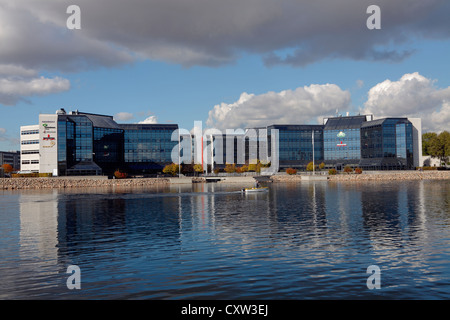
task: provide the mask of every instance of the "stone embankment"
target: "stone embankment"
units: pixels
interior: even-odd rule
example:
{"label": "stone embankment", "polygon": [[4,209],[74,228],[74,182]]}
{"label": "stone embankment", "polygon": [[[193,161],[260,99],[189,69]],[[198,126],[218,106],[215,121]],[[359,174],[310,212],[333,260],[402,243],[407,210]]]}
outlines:
{"label": "stone embankment", "polygon": [[79,178],[75,179],[73,178],[69,179],[59,178],[5,178],[0,180],[0,189],[34,189],[57,188],[83,188],[98,187],[121,186],[125,186],[129,187],[138,186],[143,187],[157,185],[166,185],[170,184],[169,179],[163,178],[149,178],[127,179],[87,179]]}
{"label": "stone embankment", "polygon": [[[353,174],[349,174],[341,173],[336,175],[332,175],[328,176],[328,181],[386,181],[419,180],[450,180],[450,171],[406,171],[402,172],[394,172],[373,173]],[[271,177],[272,182],[297,182],[302,180],[302,175],[276,175]]]}

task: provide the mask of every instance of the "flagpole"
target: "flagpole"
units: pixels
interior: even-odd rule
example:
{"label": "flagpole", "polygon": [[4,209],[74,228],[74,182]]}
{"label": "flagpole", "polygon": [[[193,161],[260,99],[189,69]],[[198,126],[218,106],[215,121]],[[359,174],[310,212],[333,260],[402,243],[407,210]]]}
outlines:
{"label": "flagpole", "polygon": [[315,164],[314,155],[315,157],[314,150],[314,127],[312,130],[312,153],[313,157],[312,155],[313,160],[312,158],[313,162],[313,176],[315,173]]}
{"label": "flagpole", "polygon": [[181,171],[181,161],[180,157],[181,149],[180,145],[181,143],[180,131],[178,128],[178,136],[179,134],[178,141],[178,156],[179,176],[178,176],[180,179]]}

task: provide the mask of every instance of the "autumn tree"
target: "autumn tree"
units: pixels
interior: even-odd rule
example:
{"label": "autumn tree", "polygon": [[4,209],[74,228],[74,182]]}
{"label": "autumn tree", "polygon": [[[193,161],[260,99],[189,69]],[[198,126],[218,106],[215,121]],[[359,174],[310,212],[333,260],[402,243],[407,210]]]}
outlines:
{"label": "autumn tree", "polygon": [[13,171],[13,167],[9,164],[3,164],[2,167],[3,168],[5,173],[9,173]]}
{"label": "autumn tree", "polygon": [[193,168],[196,173],[201,173],[203,172],[203,168],[201,164],[195,164]]}
{"label": "autumn tree", "polygon": [[314,169],[317,170],[317,165],[314,165],[312,161],[308,163],[306,169],[308,171],[313,171]]}
{"label": "autumn tree", "polygon": [[175,176],[179,171],[179,165],[173,163],[165,166],[163,170],[163,173],[170,174],[173,176]]}

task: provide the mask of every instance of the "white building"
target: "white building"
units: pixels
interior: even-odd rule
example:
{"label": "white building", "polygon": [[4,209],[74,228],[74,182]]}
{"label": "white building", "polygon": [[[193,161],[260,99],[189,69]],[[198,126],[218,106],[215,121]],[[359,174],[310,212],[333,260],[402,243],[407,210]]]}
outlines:
{"label": "white building", "polygon": [[33,172],[38,173],[40,160],[39,149],[40,146],[39,125],[31,125],[27,126],[20,126],[21,146],[21,165],[20,170],[22,171]]}

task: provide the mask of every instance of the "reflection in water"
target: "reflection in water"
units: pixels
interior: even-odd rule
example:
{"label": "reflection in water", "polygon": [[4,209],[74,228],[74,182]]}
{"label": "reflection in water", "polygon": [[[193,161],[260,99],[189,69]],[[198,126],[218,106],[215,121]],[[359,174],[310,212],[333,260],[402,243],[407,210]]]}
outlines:
{"label": "reflection in water", "polygon": [[[450,298],[450,273],[447,262],[450,255],[450,188],[448,182],[380,183],[339,183],[317,182],[270,185],[270,193],[244,195],[239,192],[241,186],[230,184],[213,184],[173,185],[168,187],[67,190],[4,192],[0,200],[2,211],[0,218],[3,263],[0,268],[3,283],[0,287],[0,298],[95,298],[99,299],[188,298],[234,299],[239,298],[273,299],[336,298]],[[82,273],[82,290],[72,292],[66,288],[66,267],[72,264],[80,266]],[[373,264],[381,266],[383,290],[371,291],[366,288],[366,268]]]}

